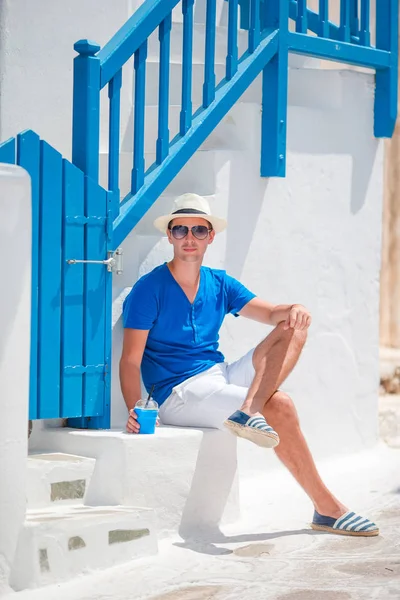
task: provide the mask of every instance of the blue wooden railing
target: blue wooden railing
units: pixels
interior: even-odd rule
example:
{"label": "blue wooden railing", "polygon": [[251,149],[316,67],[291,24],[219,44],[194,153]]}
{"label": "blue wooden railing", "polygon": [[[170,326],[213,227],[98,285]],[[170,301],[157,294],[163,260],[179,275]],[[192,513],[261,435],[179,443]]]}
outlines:
{"label": "blue wooden railing", "polygon": [[[216,0],[206,0],[206,15],[203,94],[202,105],[193,115],[192,102],[193,0],[146,0],[103,49],[88,40],[77,42],[74,49],[80,54],[75,58],[74,76],[73,162],[87,175],[97,181],[99,172],[99,152],[100,90],[108,85],[109,107],[109,144],[108,187],[113,201],[114,229],[114,246],[120,244],[232,106],[261,72],[263,77],[261,167],[261,176],[285,176],[288,53],[293,52],[376,69],[375,132],[376,137],[391,137],[397,113],[397,70],[398,0],[341,0],[339,23],[329,19],[328,0],[319,0],[319,12],[308,9],[306,0],[228,0],[227,51],[225,77],[217,84],[215,72]],[[125,198],[120,198],[119,183],[120,121],[120,96],[123,66],[133,57],[135,74],[133,159],[130,191]],[[145,94],[148,39],[157,29],[159,40],[159,63],[158,136],[155,141],[156,155],[154,164],[145,172]],[[180,5],[183,16],[182,86],[179,133],[171,140],[168,121],[170,48],[173,9]],[[376,45],[371,47],[370,2],[376,4]],[[238,32],[240,28],[248,30],[248,45],[241,57],[238,52]]]}

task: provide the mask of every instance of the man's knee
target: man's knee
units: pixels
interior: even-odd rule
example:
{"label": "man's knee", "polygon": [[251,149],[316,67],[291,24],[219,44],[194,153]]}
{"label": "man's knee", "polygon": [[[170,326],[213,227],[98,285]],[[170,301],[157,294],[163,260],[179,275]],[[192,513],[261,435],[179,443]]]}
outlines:
{"label": "man's knee", "polygon": [[277,343],[282,340],[289,346],[294,344],[300,354],[307,340],[307,330],[284,329],[284,322],[280,322],[275,328],[256,348],[253,355],[253,364],[256,371],[264,371],[267,365],[268,360],[267,359],[272,347]]}
{"label": "man's knee", "polygon": [[275,329],[279,337],[283,338],[287,338],[301,348],[305,345],[307,339],[308,333],[308,329],[302,330],[296,330],[292,328],[284,329],[285,322],[280,322]]}
{"label": "man's knee", "polygon": [[272,396],[265,407],[267,413],[273,416],[274,421],[280,421],[287,424],[291,423],[291,424],[299,422],[297,411],[293,402],[290,396],[282,391],[278,390]]}

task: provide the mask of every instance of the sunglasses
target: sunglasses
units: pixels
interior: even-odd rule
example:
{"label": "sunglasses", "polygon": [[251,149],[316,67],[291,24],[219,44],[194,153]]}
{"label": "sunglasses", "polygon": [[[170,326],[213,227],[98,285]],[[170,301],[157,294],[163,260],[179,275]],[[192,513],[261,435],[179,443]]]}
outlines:
{"label": "sunglasses", "polygon": [[[191,226],[190,230],[195,238],[200,240],[204,240],[212,230],[204,225]],[[189,231],[189,227],[182,225],[176,225],[169,229],[173,237],[176,239],[184,239],[188,235]]]}

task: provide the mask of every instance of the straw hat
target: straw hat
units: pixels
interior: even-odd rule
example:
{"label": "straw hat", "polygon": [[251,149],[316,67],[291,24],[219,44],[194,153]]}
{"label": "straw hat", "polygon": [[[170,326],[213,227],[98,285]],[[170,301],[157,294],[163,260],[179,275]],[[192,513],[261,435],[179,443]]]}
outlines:
{"label": "straw hat", "polygon": [[224,230],[228,223],[223,219],[212,215],[209,204],[206,198],[193,193],[186,193],[176,198],[171,211],[169,214],[158,217],[154,222],[154,226],[163,233],[166,233],[169,222],[175,218],[190,217],[198,217],[203,218],[210,222],[215,232],[218,233]]}

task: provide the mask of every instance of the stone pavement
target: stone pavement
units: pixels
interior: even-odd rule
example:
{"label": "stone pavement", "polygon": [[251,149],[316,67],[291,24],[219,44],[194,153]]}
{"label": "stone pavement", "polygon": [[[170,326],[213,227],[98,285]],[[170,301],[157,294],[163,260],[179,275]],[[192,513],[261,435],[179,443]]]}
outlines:
{"label": "stone pavement", "polygon": [[260,600],[400,600],[400,451],[382,444],[374,449],[352,457],[342,457],[318,465],[326,482],[349,507],[374,519],[381,526],[381,536],[373,538],[351,538],[315,532],[306,526],[312,514],[309,501],[284,470],[265,475],[271,477],[271,494],[266,499],[252,498],[250,489],[245,496],[250,508],[252,500],[258,505],[264,502],[263,514],[249,513],[249,519],[223,531],[205,532],[201,539],[190,540],[172,539],[161,541],[159,555],[149,559],[143,559],[99,573],[92,573],[69,582],[36,590],[29,590],[3,597],[10,600]]}

